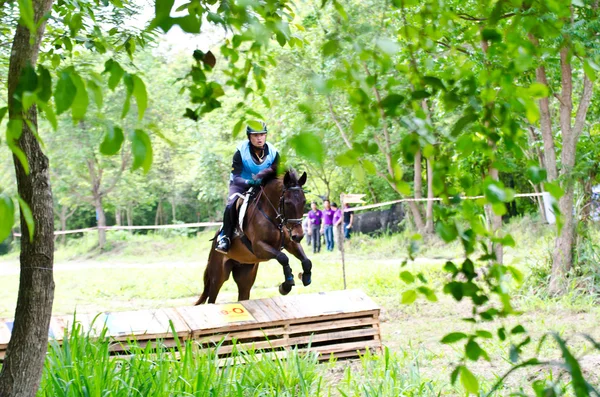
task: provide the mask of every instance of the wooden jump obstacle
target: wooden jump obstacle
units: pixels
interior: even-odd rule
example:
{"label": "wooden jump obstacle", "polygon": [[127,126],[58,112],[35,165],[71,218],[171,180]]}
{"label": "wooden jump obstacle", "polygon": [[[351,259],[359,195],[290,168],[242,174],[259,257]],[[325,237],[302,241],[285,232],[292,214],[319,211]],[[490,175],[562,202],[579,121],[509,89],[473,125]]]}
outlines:
{"label": "wooden jump obstacle", "polygon": [[[302,351],[317,352],[320,359],[356,357],[368,350],[376,351],[381,349],[379,320],[380,308],[361,290],[346,290],[322,293],[286,296],[245,301],[236,303],[122,312],[109,312],[96,315],[77,315],[76,321],[81,324],[84,331],[97,336],[106,325],[107,334],[113,342],[110,350],[115,354],[127,354],[133,339],[141,348],[160,339],[166,347],[176,347],[176,342],[172,330],[174,329],[180,340],[193,340],[208,348],[213,348],[218,345],[217,354],[221,357],[228,357],[234,349],[276,352],[284,352],[292,348]],[[73,322],[73,315],[52,317],[49,336],[58,342],[62,341],[66,330],[70,330]],[[12,326],[12,320],[0,320],[0,361],[4,357]]]}

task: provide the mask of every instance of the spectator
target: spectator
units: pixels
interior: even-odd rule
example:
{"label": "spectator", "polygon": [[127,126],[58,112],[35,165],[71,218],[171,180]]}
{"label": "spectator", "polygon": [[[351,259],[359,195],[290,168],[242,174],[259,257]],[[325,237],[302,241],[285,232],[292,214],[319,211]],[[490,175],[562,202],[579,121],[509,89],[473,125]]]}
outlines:
{"label": "spectator", "polygon": [[307,242],[309,246],[311,245],[311,241],[312,231],[310,225],[309,226],[310,221],[308,216],[303,218],[302,225],[303,231],[306,233],[307,237]]}
{"label": "spectator", "polygon": [[313,253],[317,253],[320,252],[321,245],[320,232],[322,222],[323,214],[317,207],[316,202],[311,202],[311,210],[308,214],[310,230],[311,235],[312,239]]}
{"label": "spectator", "polygon": [[353,222],[353,212],[349,210],[350,208],[348,203],[344,203],[343,222],[343,227],[344,235],[346,239],[350,239],[352,226]]}
{"label": "spectator", "polygon": [[323,220],[323,224],[322,229],[324,232],[326,245],[326,249],[331,252],[334,248],[333,227],[333,218],[335,211],[331,207],[329,200],[324,200]]}
{"label": "spectator", "polygon": [[334,211],[333,222],[334,241],[338,244],[338,249],[342,250],[342,240],[343,236],[342,229],[342,223],[343,217],[341,209],[339,209],[336,203],[332,203],[332,207]]}

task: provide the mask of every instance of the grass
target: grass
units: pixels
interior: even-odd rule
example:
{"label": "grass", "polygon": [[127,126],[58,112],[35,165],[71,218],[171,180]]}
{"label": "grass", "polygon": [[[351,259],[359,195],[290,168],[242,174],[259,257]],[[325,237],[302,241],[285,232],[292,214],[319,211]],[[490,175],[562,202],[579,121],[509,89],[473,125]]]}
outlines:
{"label": "grass", "polygon": [[[456,302],[439,291],[447,275],[441,270],[446,260],[462,257],[459,244],[445,245],[433,237],[420,242],[417,260],[402,268],[411,237],[410,233],[376,237],[354,236],[347,247],[346,268],[348,287],[362,289],[382,306],[382,337],[389,350],[382,356],[368,356],[357,362],[311,368],[307,362],[303,376],[316,376],[314,386],[320,384],[319,395],[313,387],[308,395],[370,396],[375,395],[459,395],[461,390],[450,385],[449,375],[460,360],[464,344],[444,345],[439,342],[447,332],[473,332],[475,328],[461,319],[470,315],[468,302]],[[212,233],[205,232],[190,236],[162,234],[134,235],[124,232],[108,232],[108,251],[100,252],[94,247],[96,236],[92,234],[59,247],[56,253],[56,294],[54,312],[58,314],[164,307],[193,304],[201,290],[203,273]],[[598,296],[597,259],[600,232],[589,230],[589,244],[578,253],[578,261],[569,293],[558,298],[550,297],[545,292],[553,240],[553,229],[525,218],[512,221],[507,228],[517,242],[517,247],[506,249],[505,261],[521,270],[525,276],[524,285],[513,287],[514,305],[525,313],[521,316],[478,326],[493,333],[500,326],[510,329],[521,322],[537,342],[547,331],[554,330],[568,340],[568,345],[577,356],[582,356],[584,371],[600,385],[600,353],[594,350],[578,335],[585,332],[600,340]],[[313,285],[307,288],[297,286],[292,293],[297,294],[341,289],[343,285],[340,253],[308,254],[313,261]],[[486,391],[510,366],[510,341],[501,342],[496,338],[481,343],[493,360],[489,363],[482,360],[468,364]],[[15,306],[18,284],[18,258],[14,253],[0,259],[0,317],[11,317]],[[430,302],[421,298],[411,305],[401,305],[402,294],[407,287],[399,278],[399,272],[406,269],[422,273],[436,290],[439,302]],[[276,296],[283,276],[279,265],[273,261],[261,265],[252,298]],[[558,377],[562,371],[555,369],[525,370],[510,377],[507,383],[511,390],[534,393],[529,384],[534,380],[545,382]],[[245,380],[254,385],[235,395],[305,395],[282,386],[268,391],[258,386],[268,380]],[[218,297],[220,302],[236,301],[237,295],[235,284],[228,280]],[[165,372],[167,364],[160,361],[142,372],[149,379]],[[556,346],[549,343],[541,347],[542,357],[555,358],[561,356]],[[533,343],[524,348],[523,357],[531,356],[536,348]],[[226,384],[242,374],[228,372]],[[298,260],[290,259],[295,272],[301,271]],[[129,383],[134,382],[132,373],[127,373]],[[559,388],[569,384],[562,378]],[[496,395],[509,394],[504,389]],[[519,342],[518,335],[511,341]],[[226,376],[216,373],[209,376]]]}

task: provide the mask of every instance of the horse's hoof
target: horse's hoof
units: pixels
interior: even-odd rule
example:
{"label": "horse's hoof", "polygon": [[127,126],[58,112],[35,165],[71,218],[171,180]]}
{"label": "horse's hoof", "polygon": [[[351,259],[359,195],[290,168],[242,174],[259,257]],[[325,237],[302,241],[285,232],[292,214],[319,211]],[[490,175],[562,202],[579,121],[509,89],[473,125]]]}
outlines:
{"label": "horse's hoof", "polygon": [[307,274],[300,272],[298,276],[302,281],[304,286],[307,286],[311,284],[311,274],[309,273]]}
{"label": "horse's hoof", "polygon": [[291,284],[283,283],[279,285],[279,291],[281,295],[288,295],[292,288],[292,286]]}

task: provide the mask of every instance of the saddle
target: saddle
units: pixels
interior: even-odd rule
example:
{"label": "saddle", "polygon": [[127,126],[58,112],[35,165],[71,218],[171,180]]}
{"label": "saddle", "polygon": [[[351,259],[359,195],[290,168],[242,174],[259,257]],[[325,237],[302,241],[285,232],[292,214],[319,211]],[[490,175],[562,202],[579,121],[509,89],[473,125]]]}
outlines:
{"label": "saddle", "polygon": [[248,206],[255,198],[256,192],[254,188],[250,188],[245,194],[237,193],[229,198],[237,197],[237,198],[234,204],[235,211],[237,215],[236,223],[233,229],[233,234],[232,239],[236,238],[240,238],[243,244],[247,247],[250,252],[254,252],[251,245],[250,241],[244,232],[244,220],[247,212]]}
{"label": "saddle", "polygon": [[254,188],[250,188],[245,194],[237,193],[229,198],[237,197],[234,205],[237,216],[236,222],[236,226],[234,229],[234,233],[236,236],[240,236],[244,235],[243,224],[244,226],[244,220],[248,207],[249,203],[254,199],[255,193]]}

